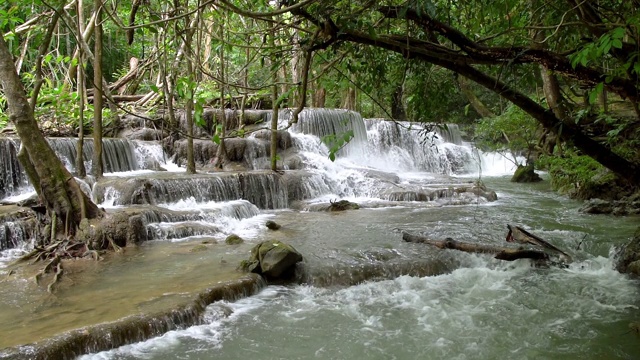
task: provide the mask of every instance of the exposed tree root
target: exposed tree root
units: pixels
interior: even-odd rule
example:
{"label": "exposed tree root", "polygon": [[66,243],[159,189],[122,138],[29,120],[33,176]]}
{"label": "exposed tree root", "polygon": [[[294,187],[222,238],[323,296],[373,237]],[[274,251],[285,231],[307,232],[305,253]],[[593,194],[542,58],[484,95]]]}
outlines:
{"label": "exposed tree root", "polygon": [[58,241],[45,247],[37,247],[29,253],[16,261],[16,263],[23,262],[33,259],[33,264],[39,261],[51,260],[34,277],[36,284],[40,285],[46,274],[54,273],[51,281],[47,286],[47,291],[52,294],[56,289],[58,283],[59,283],[64,272],[62,259],[71,258],[83,258],[89,256],[95,260],[99,260],[99,255],[97,251],[89,249],[86,243],[82,242],[64,239]]}

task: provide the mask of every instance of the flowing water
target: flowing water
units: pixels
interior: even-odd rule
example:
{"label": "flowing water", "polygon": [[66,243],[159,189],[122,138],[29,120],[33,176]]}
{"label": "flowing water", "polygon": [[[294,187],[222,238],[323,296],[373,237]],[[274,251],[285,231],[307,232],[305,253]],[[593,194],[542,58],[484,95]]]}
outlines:
{"label": "flowing water", "polygon": [[[234,302],[221,302],[208,306],[206,324],[170,332],[158,338],[87,356],[82,359],[234,359],[250,357],[256,359],[350,359],[359,358],[382,359],[532,359],[637,359],[640,355],[640,340],[627,326],[639,317],[640,293],[637,282],[613,270],[610,252],[613,246],[625,242],[638,224],[635,218],[616,219],[577,213],[578,204],[551,193],[544,185],[513,185],[506,178],[484,179],[494,188],[500,189],[498,202],[486,205],[427,207],[414,203],[384,208],[364,209],[338,214],[282,211],[274,214],[286,233],[282,236],[305,255],[307,283],[290,287],[270,286],[257,295]],[[433,249],[425,245],[403,243],[398,229],[423,233],[434,238],[452,237],[456,239],[495,244],[503,243],[506,223],[519,224],[570,252],[577,260],[567,268],[534,268],[525,260],[505,264],[486,256]],[[377,272],[378,277],[362,281],[370,272]]]}
{"label": "flowing water", "polygon": [[[278,200],[259,198],[259,192],[273,191],[275,178],[258,174],[248,179],[227,176],[210,180],[207,174],[191,180],[199,189],[209,186],[206,197],[196,190],[170,186],[170,174],[155,178],[141,172],[117,174],[130,180],[151,179],[157,203],[145,216],[150,241],[127,256],[112,258],[109,265],[85,273],[76,284],[59,293],[54,305],[36,303],[36,311],[46,315],[41,324],[37,318],[21,323],[18,317],[0,310],[0,334],[11,334],[12,326],[35,327],[46,337],[56,333],[55,322],[72,323],[78,326],[97,321],[110,321],[130,311],[150,311],[179,302],[191,288],[197,290],[226,277],[233,277],[233,266],[259,241],[275,238],[290,243],[305,256],[298,285],[268,286],[255,295],[235,301],[220,301],[207,306],[202,323],[168,332],[160,336],[107,351],[85,355],[80,359],[305,359],[309,358],[330,359],[635,359],[640,358],[640,338],[628,328],[629,323],[640,319],[640,283],[613,270],[613,249],[629,240],[638,223],[638,217],[615,218],[578,213],[579,203],[554,194],[545,182],[537,184],[512,184],[505,175],[513,170],[503,158],[480,154],[449,133],[423,140],[407,134],[418,125],[362,121],[354,113],[335,111],[343,125],[304,125],[304,118],[322,115],[314,112],[301,116],[303,123],[293,130],[293,141],[306,165],[303,181],[292,190],[290,183],[277,185]],[[426,236],[497,245],[504,244],[507,224],[519,225],[569,252],[575,260],[569,267],[533,267],[528,261],[502,262],[488,256],[443,250],[402,241],[402,230]],[[455,186],[480,180],[498,193],[498,201],[452,194],[422,202],[388,195],[405,189],[406,193]],[[369,139],[349,149],[333,163],[327,159],[327,149],[317,139],[330,129],[355,129],[355,135]],[[312,211],[316,205],[345,198],[362,204],[362,209],[337,213]],[[130,206],[131,202],[118,203],[119,191],[114,183],[105,184],[100,204],[108,209]],[[13,308],[37,301],[2,285],[0,298]],[[233,247],[221,242],[230,233],[240,234],[247,243]],[[267,218],[283,225],[278,232],[267,231],[262,225]],[[4,341],[5,346],[34,340],[34,332],[23,331],[19,342]],[[213,194],[231,184],[236,184],[217,199]],[[33,311],[23,310],[22,318]]]}

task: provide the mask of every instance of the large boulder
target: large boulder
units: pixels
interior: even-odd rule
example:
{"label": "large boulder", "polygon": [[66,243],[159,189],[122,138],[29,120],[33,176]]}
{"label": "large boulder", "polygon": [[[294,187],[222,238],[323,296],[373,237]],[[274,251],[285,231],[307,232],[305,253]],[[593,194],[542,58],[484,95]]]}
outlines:
{"label": "large boulder", "polygon": [[347,200],[341,200],[339,201],[331,201],[329,207],[328,205],[327,211],[332,212],[350,210],[355,210],[360,208],[360,207],[357,203],[351,202]]}
{"label": "large boulder", "polygon": [[542,181],[539,175],[535,173],[533,164],[530,163],[525,166],[519,165],[518,166],[511,180],[513,182],[524,183],[537,182]]}
{"label": "large boulder", "polygon": [[627,244],[618,252],[617,257],[616,268],[619,272],[623,273],[627,273],[636,275],[640,275],[640,226],[636,231],[632,240]]}
{"label": "large boulder", "polygon": [[290,245],[276,240],[269,240],[257,244],[251,251],[251,256],[249,260],[243,262],[242,266],[245,270],[262,275],[271,280],[278,279],[286,279],[292,277],[294,273],[296,263],[303,261],[303,256],[294,248]]}

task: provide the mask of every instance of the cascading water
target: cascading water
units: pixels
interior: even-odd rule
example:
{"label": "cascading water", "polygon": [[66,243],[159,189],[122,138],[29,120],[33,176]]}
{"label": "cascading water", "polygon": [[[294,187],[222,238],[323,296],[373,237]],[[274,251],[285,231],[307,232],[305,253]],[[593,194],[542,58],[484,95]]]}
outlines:
{"label": "cascading water", "polygon": [[[615,229],[610,228],[610,219],[581,215],[575,211],[579,204],[560,197],[537,185],[531,188],[512,184],[505,179],[489,180],[490,184],[501,188],[504,197],[497,206],[472,206],[433,208],[416,203],[410,206],[358,210],[337,215],[312,212],[279,212],[273,220],[286,227],[289,241],[305,255],[306,284],[288,287],[270,286],[257,295],[234,302],[221,302],[208,306],[203,324],[167,333],[162,336],[109,351],[83,356],[82,360],[99,359],[171,359],[187,355],[191,359],[235,359],[249,356],[261,359],[284,358],[399,358],[467,359],[530,358],[637,358],[640,354],[634,334],[629,332],[628,323],[635,319],[640,302],[638,282],[614,271],[609,256],[612,238],[623,238],[637,226],[633,219],[618,219]],[[424,245],[403,243],[397,228],[412,232],[424,232],[433,239],[446,237],[489,244],[501,244],[505,222],[512,222],[536,227],[530,230],[569,251],[578,259],[569,267],[534,268],[526,260],[505,264],[487,256],[432,249]]]}
{"label": "cascading water", "polygon": [[[228,275],[258,241],[277,239],[293,244],[306,258],[298,276],[304,285],[270,286],[257,295],[242,300],[217,302],[194,315],[192,310],[170,310],[179,321],[161,328],[165,335],[83,358],[91,359],[258,358],[481,358],[606,358],[610,353],[622,358],[637,358],[640,353],[630,340],[622,337],[640,305],[636,282],[612,270],[610,249],[624,241],[637,224],[631,219],[618,219],[612,230],[611,219],[579,215],[576,203],[551,193],[544,185],[517,185],[497,176],[512,172],[505,158],[479,153],[463,142],[455,125],[417,137],[421,124],[362,119],[357,113],[344,110],[306,109],[279,146],[282,165],[292,156],[301,159],[296,170],[205,173],[187,176],[177,172],[126,171],[108,175],[93,187],[93,198],[109,211],[130,211],[143,217],[148,239],[129,261],[126,254],[105,278],[95,275],[102,291],[86,301],[72,291],[58,293],[57,304],[43,304],[38,312],[49,314],[38,322],[57,329],[60,315],[76,326],[93,318],[96,309],[112,309],[94,321],[112,321],[113,312],[124,307],[133,311],[187,296],[189,285],[207,287],[217,272]],[[401,231],[423,234],[434,239],[450,238],[494,245],[503,244],[506,223],[521,225],[571,253],[578,260],[568,268],[533,268],[525,260],[506,265],[483,255],[472,255],[401,242]],[[233,158],[249,169],[263,168],[268,149],[264,134],[235,143]],[[178,170],[165,160],[161,146],[153,143],[131,142],[137,168]],[[0,314],[0,332],[28,328],[19,304],[28,302],[0,289],[0,297],[12,299]],[[353,130],[354,138],[332,162],[320,137]],[[334,213],[313,210],[330,201],[346,198],[364,206],[358,210]],[[33,334],[22,332],[18,343],[2,338],[5,347],[57,334],[42,325]],[[489,202],[475,185],[478,176],[499,194],[498,202]],[[241,236],[246,243],[227,246],[223,240],[232,233]],[[59,314],[60,305],[70,302],[78,314]],[[277,233],[264,228],[266,218],[283,226]],[[101,338],[124,338],[133,332],[128,328]],[[4,275],[4,259],[0,257],[0,276]],[[281,127],[291,114],[282,112]],[[82,351],[99,351],[101,347],[89,347]],[[89,281],[83,292],[95,288]],[[139,341],[141,336],[131,336],[130,341]]]}
{"label": "cascading water", "polygon": [[18,192],[20,188],[27,186],[27,179],[21,166],[17,158],[17,154],[19,150],[19,142],[13,139],[7,138],[0,138],[0,160],[0,199]]}
{"label": "cascading water", "polygon": [[[162,158],[162,148],[158,145],[145,142],[111,138],[105,138],[103,142],[103,164],[105,173],[120,172],[128,172],[143,169],[155,169]],[[16,157],[20,144],[19,139],[0,138],[0,149],[3,156],[0,162],[0,198],[31,191],[26,174]],[[77,151],[76,147],[77,140],[70,138],[48,138],[49,144],[70,172],[76,173],[76,166]],[[83,142],[83,157],[85,161],[85,169],[90,172],[93,153],[93,139],[88,138]]]}
{"label": "cascading water", "polygon": [[[339,151],[339,155],[348,156],[362,151],[362,145],[366,143],[367,139],[366,129],[363,122],[362,116],[358,113],[353,111],[340,109],[305,109],[299,115],[298,122],[291,126],[291,132],[313,135],[321,139],[330,135],[342,136],[351,130],[353,134],[352,140]],[[292,109],[286,109],[280,112],[279,119],[279,127],[286,127],[292,116]]]}
{"label": "cascading water", "polygon": [[362,159],[365,164],[379,168],[400,171],[424,171],[439,174],[452,175],[467,172],[469,165],[473,163],[472,151],[470,147],[462,145],[457,127],[451,126],[446,129],[447,138],[457,141],[457,143],[447,142],[433,129],[428,125],[406,122],[395,122],[380,120],[365,120],[368,133],[369,145],[366,149],[367,157]]}

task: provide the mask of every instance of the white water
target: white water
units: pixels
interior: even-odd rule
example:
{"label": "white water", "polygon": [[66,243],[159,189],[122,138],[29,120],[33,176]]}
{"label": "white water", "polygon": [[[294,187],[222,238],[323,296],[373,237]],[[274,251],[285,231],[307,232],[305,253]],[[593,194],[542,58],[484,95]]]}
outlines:
{"label": "white water", "polygon": [[288,287],[270,286],[258,295],[235,302],[221,302],[208,306],[206,324],[168,333],[160,337],[99,354],[84,356],[80,359],[233,359],[250,357],[257,359],[287,358],[358,359],[478,359],[578,358],[591,359],[625,357],[611,341],[638,341],[625,332],[624,314],[637,308],[638,289],[636,284],[611,269],[611,263],[603,257],[576,264],[567,270],[536,270],[524,261],[506,265],[489,262],[483,257],[469,256],[473,267],[461,268],[447,274],[428,277],[401,276],[391,280],[371,282],[340,289],[305,286]]}

